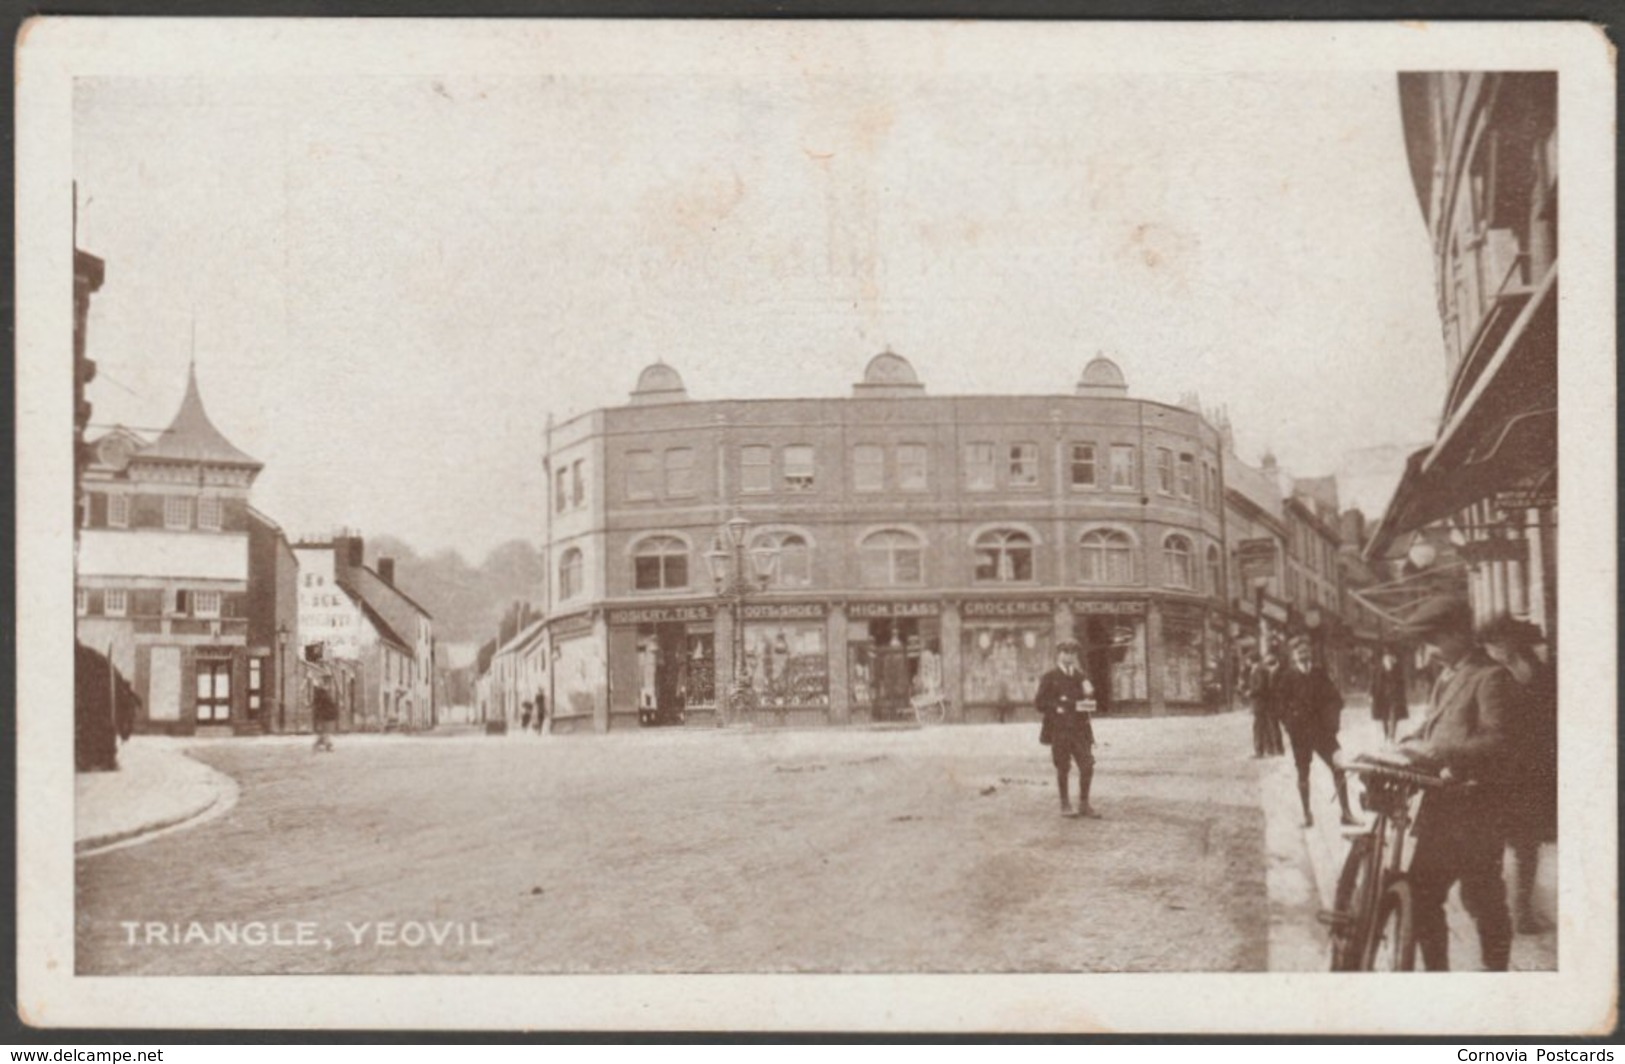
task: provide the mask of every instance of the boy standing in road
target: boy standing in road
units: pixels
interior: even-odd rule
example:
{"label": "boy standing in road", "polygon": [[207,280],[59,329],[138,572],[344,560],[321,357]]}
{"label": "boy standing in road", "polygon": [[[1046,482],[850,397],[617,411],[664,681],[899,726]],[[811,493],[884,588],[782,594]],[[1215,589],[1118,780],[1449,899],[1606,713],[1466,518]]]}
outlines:
{"label": "boy standing in road", "polygon": [[[1051,747],[1052,760],[1055,767],[1062,815],[1099,819],[1100,815],[1089,803],[1094,764],[1091,716],[1097,707],[1093,688],[1079,665],[1079,643],[1067,639],[1056,646],[1058,667],[1045,673],[1041,679],[1034,706],[1043,717],[1039,742]],[[1069,798],[1070,767],[1075,762],[1079,768],[1080,780],[1079,804],[1075,813]]]}

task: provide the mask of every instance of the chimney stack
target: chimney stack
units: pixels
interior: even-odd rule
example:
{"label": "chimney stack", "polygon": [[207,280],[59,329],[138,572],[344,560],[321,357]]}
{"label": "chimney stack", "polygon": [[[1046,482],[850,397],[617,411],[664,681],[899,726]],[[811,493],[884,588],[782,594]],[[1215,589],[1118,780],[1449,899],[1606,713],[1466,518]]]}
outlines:
{"label": "chimney stack", "polygon": [[395,566],[395,560],[390,557],[379,557],[378,562],[378,574],[383,581],[390,586],[394,586]]}

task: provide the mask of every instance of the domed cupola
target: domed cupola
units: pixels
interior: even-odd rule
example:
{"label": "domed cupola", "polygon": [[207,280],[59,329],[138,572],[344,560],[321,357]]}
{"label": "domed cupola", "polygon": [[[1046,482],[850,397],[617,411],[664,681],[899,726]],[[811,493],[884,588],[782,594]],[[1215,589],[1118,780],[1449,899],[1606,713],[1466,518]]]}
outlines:
{"label": "domed cupola", "polygon": [[635,390],[630,394],[630,403],[635,404],[651,404],[684,401],[688,398],[681,376],[675,369],[660,360],[641,371]]}
{"label": "domed cupola", "polygon": [[908,359],[888,350],[872,357],[865,370],[863,380],[853,385],[853,397],[868,398],[910,397],[923,395],[925,390]]}
{"label": "domed cupola", "polygon": [[1123,373],[1116,363],[1103,356],[1097,356],[1087,364],[1076,386],[1075,394],[1085,397],[1116,398],[1126,397],[1127,385]]}

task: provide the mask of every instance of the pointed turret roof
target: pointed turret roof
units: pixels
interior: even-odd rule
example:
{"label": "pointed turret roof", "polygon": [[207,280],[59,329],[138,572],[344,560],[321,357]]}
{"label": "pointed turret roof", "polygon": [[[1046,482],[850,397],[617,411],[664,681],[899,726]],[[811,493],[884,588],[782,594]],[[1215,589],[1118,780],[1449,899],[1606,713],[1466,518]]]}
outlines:
{"label": "pointed turret roof", "polygon": [[136,456],[138,460],[170,461],[244,467],[258,470],[264,465],[234,446],[214,425],[205,411],[198,387],[194,362],[189,367],[187,389],[180,408],[169,426],[156,441]]}

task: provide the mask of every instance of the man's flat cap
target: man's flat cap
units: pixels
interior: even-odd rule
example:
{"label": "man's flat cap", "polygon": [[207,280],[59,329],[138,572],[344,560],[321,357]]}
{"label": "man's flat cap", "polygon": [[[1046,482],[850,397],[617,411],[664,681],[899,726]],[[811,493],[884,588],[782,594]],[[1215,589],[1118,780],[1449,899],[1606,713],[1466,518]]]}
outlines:
{"label": "man's flat cap", "polygon": [[1502,613],[1488,622],[1479,631],[1480,642],[1529,646],[1545,642],[1545,636],[1537,625]]}
{"label": "man's flat cap", "polygon": [[1082,650],[1080,644],[1074,640],[1064,640],[1056,644],[1055,650],[1057,654],[1067,652],[1078,653]]}

